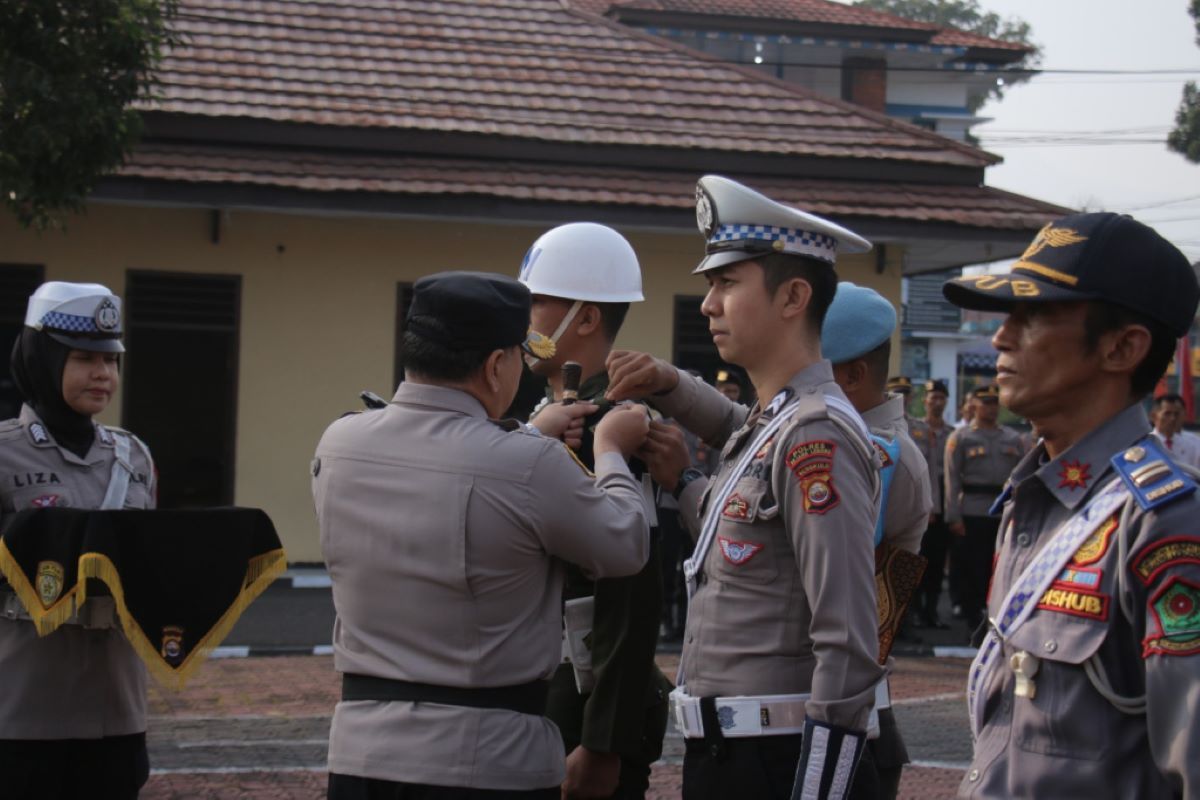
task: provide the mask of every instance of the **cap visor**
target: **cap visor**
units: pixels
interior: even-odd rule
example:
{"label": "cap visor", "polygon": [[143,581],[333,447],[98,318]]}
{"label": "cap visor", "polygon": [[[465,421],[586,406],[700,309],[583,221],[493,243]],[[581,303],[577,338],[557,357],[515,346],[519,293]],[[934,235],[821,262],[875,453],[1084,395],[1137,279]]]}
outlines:
{"label": "cap visor", "polygon": [[730,250],[706,256],[694,270],[691,274],[701,274],[707,271],[733,265],[741,262],[755,259],[770,254],[766,252],[750,252],[743,250]]}
{"label": "cap visor", "polygon": [[73,349],[94,352],[117,353],[124,353],[125,349],[121,341],[115,338],[104,338],[72,337],[58,332],[46,331],[44,332],[56,341]]}
{"label": "cap visor", "polygon": [[953,279],[943,284],[943,294],[947,301],[963,309],[993,312],[1008,312],[1016,303],[1032,303],[1092,300],[1096,296],[1092,293],[1077,291],[1021,274],[1016,277],[1006,275],[977,275]]}

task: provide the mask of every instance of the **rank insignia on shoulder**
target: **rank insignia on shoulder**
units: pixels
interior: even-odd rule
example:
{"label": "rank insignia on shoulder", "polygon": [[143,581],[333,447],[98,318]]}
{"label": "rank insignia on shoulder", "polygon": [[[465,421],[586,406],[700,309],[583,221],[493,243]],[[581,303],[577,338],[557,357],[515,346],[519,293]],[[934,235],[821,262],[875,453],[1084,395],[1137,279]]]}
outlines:
{"label": "rank insignia on shoulder", "polygon": [[1148,511],[1193,494],[1197,487],[1195,481],[1180,469],[1162,449],[1152,436],[1148,436],[1135,445],[1112,457],[1111,463],[1143,511]]}
{"label": "rank insignia on shoulder", "polygon": [[1200,654],[1200,586],[1178,577],[1174,577],[1149,599],[1150,611],[1158,626],[1158,630],[1149,634],[1143,642],[1143,658],[1153,654],[1172,656]]}
{"label": "rank insignia on shoulder", "polygon": [[102,443],[106,445],[112,445],[114,441],[112,433],[106,426],[100,425],[97,429],[99,437]]}
{"label": "rank insignia on shoulder", "polygon": [[39,444],[49,443],[51,440],[43,425],[39,422],[34,422],[29,425],[29,433],[34,443]]}

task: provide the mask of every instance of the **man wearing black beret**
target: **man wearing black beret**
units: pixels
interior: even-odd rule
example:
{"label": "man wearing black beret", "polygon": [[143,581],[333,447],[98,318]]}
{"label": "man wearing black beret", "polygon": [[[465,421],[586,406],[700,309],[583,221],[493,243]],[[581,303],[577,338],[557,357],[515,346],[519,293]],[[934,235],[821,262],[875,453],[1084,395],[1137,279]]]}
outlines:
{"label": "man wearing black beret", "polygon": [[333,583],[335,668],[343,674],[343,695],[333,715],[329,752],[330,798],[420,797],[447,800],[482,796],[558,799],[564,774],[564,750],[558,728],[544,716],[548,682],[561,657],[559,618],[564,562],[578,564],[597,577],[634,574],[646,563],[649,546],[642,491],[625,462],[643,440],[649,423],[643,408],[617,409],[595,431],[595,476],[581,466],[561,441],[495,418],[513,402],[526,352],[546,357],[552,344],[529,331],[531,297],[527,288],[505,276],[460,272],[433,275],[416,282],[401,354],[407,377],[386,408],[345,416],[326,429],[311,469],[322,548]]}
{"label": "man wearing black beret", "polygon": [[959,789],[961,798],[1055,797],[1192,798],[1200,794],[1200,542],[1195,521],[1200,509],[1195,472],[1176,463],[1151,433],[1142,405],[1173,357],[1177,338],[1189,333],[1200,296],[1196,276],[1184,255],[1150,228],[1124,215],[1092,212],[1047,224],[1008,274],[961,277],[944,285],[946,298],[962,307],[1008,314],[992,341],[998,352],[999,402],[1032,422],[1042,439],[1018,464],[992,508],[1003,515],[987,607],[988,627],[967,683],[975,747],[974,759]]}

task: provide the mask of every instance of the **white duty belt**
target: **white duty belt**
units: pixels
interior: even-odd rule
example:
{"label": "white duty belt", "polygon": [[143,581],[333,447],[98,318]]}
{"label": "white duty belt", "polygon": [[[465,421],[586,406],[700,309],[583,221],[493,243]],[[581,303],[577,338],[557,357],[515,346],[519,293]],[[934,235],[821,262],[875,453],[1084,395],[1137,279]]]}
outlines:
{"label": "white duty belt", "polygon": [[[806,702],[812,694],[715,697],[714,702],[722,736],[727,738],[802,734],[804,730]],[[683,688],[677,688],[670,693],[671,706],[677,726],[684,738],[695,739],[704,738],[704,727],[701,715],[700,698],[689,696]]]}

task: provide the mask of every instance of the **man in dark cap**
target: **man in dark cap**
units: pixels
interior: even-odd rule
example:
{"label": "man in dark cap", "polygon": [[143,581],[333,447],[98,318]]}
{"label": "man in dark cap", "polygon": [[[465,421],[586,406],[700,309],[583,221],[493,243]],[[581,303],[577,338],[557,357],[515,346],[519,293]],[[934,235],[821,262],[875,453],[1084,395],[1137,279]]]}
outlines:
{"label": "man in dark cap", "polygon": [[1154,231],[1124,215],[1093,213],[1068,217],[1046,225],[1009,274],[962,277],[944,285],[946,298],[962,307],[1008,314],[995,336],[1000,402],[1032,422],[1042,440],[1017,466],[993,509],[1004,514],[987,610],[990,624],[967,681],[976,756],[960,787],[960,796],[976,798],[1047,797],[1200,797],[1200,587],[1200,540],[1194,523],[1200,508],[1193,471],[1178,466],[1151,433],[1142,404],[1170,362],[1177,341],[1192,325],[1200,289],[1186,257]]}
{"label": "man in dark cap", "polygon": [[[313,487],[324,555],[333,581],[335,667],[343,673],[343,696],[334,713],[330,743],[330,797],[472,798],[481,796],[559,798],[565,759],[560,732],[544,715],[548,683],[561,658],[560,614],[564,562],[579,565],[597,578],[637,573],[648,559],[648,528],[641,488],[625,463],[644,438],[648,423],[645,408],[630,406],[609,412],[594,432],[595,477],[581,466],[562,442],[510,421],[493,420],[513,402],[526,353],[547,358],[552,343],[528,332],[532,296],[519,282],[497,275],[458,272],[422,278],[415,287],[401,354],[407,377],[385,409],[346,416],[324,432],[313,463]],[[552,410],[537,420],[547,426]]]}

